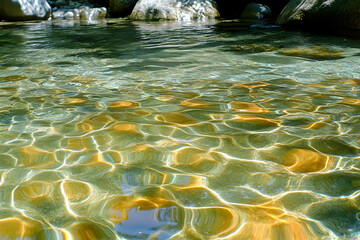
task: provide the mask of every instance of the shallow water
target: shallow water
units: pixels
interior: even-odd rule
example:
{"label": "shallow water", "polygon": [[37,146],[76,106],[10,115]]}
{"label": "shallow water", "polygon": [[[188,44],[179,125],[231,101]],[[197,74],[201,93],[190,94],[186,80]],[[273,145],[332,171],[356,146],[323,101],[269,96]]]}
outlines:
{"label": "shallow water", "polygon": [[360,144],[360,44],[359,40],[287,31],[279,28],[247,27],[225,22],[191,23],[151,23],[111,20],[97,25],[41,22],[41,23],[0,24],[0,239],[263,239],[356,239],[360,234],[360,166],[359,162]]}

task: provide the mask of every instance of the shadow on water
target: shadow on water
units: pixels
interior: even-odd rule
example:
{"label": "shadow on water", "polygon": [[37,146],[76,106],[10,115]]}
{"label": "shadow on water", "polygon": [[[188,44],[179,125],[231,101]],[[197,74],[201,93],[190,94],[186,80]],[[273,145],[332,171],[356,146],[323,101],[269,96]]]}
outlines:
{"label": "shadow on water", "polygon": [[[237,54],[247,54],[273,52],[279,55],[298,57],[309,60],[321,61],[324,60],[334,60],[344,58],[343,52],[337,49],[351,46],[353,48],[360,48],[359,42],[355,39],[357,31],[348,31],[347,35],[330,35],[323,32],[314,33],[309,31],[284,29],[276,25],[269,21],[257,20],[253,21],[245,20],[237,20],[235,21],[223,21],[215,25],[215,32],[225,37],[231,37],[232,35],[239,34],[248,36],[239,40],[227,41],[222,49]],[[357,53],[352,56],[357,56]]]}
{"label": "shadow on water", "polygon": [[[3,51],[20,51],[24,48],[41,49],[75,49],[80,50],[75,53],[66,54],[67,57],[94,58],[104,59],[108,58],[127,59],[132,56],[139,59],[146,59],[160,52],[163,58],[172,57],[181,57],[181,51],[192,49],[216,48],[238,54],[248,54],[266,52],[274,52],[279,55],[300,57],[311,60],[334,60],[343,58],[342,52],[336,49],[347,46],[360,48],[359,41],[342,37],[332,37],[299,31],[290,31],[280,28],[269,21],[225,21],[205,23],[194,22],[190,23],[168,22],[132,22],[123,20],[117,22],[111,21],[102,25],[64,25],[45,23],[6,25],[0,25],[1,32],[0,47]],[[67,63],[55,63],[54,65],[60,66],[67,65]],[[17,65],[22,65],[21,60],[17,60]],[[178,51],[168,51],[174,49]],[[238,38],[239,34],[243,37]]]}

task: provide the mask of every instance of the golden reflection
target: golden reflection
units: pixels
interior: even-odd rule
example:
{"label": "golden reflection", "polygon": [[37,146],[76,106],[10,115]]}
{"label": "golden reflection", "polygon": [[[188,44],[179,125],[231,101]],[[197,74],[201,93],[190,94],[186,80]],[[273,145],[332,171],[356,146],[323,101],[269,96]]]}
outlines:
{"label": "golden reflection", "polygon": [[266,86],[270,86],[272,85],[264,82],[251,82],[249,83],[235,84],[231,87],[235,87],[249,89],[251,93],[252,91],[253,93],[253,89],[258,88],[264,87]]}
{"label": "golden reflection", "polygon": [[332,88],[332,86],[325,85],[320,83],[310,83],[312,84],[307,84],[308,87],[323,88]]}
{"label": "golden reflection", "polygon": [[91,119],[87,119],[83,121],[76,124],[77,127],[79,131],[87,133],[96,130],[100,129],[104,125],[100,123],[92,120]]}
{"label": "golden reflection", "polygon": [[166,102],[168,102],[174,100],[175,98],[174,96],[166,95],[159,95],[161,96],[156,96],[155,99],[159,101]]}
{"label": "golden reflection", "polygon": [[139,104],[137,102],[127,101],[116,101],[118,102],[113,102],[109,104],[109,108],[119,109],[124,108],[128,108],[137,107]]}
{"label": "golden reflection", "polygon": [[104,169],[111,167],[112,169],[113,165],[112,163],[107,161],[108,158],[109,160],[109,155],[102,155],[107,152],[100,152],[96,150],[82,150],[84,151],[77,152],[73,152],[65,159],[68,164],[80,166],[89,166],[94,165],[100,169],[106,168]]}
{"label": "golden reflection", "polygon": [[54,186],[50,183],[44,182],[26,182],[19,186],[18,186],[14,192],[14,199],[20,200],[21,199],[33,199],[37,198],[46,197],[50,195],[53,190]]}
{"label": "golden reflection", "polygon": [[196,148],[192,148],[188,147],[190,148],[184,148],[172,152],[172,165],[175,167],[186,167],[196,171],[203,172],[204,172],[208,171],[217,166],[217,162],[214,157],[214,156],[211,155],[211,152],[204,151]]}
{"label": "golden reflection", "polygon": [[289,170],[300,173],[315,172],[323,170],[327,168],[329,163],[330,157],[310,150],[302,149],[292,149],[284,154],[283,158],[283,162],[285,166],[287,166]]}
{"label": "golden reflection", "polygon": [[66,144],[67,145],[63,147],[66,149],[73,150],[77,151],[82,150],[86,148],[83,144],[83,138],[72,138],[64,140],[64,144]]}
{"label": "golden reflection", "polygon": [[111,130],[114,132],[119,133],[126,133],[135,134],[139,134],[139,131],[137,129],[137,125],[136,125],[132,123],[128,123],[124,122],[125,123],[117,123],[111,126]]}
{"label": "golden reflection", "polygon": [[196,120],[189,117],[183,114],[179,113],[164,113],[166,114],[158,115],[154,118],[158,121],[171,124],[174,125],[180,125],[180,126],[184,125],[188,125],[195,124],[196,122]]}
{"label": "golden reflection", "polygon": [[184,175],[177,175],[176,175],[174,180],[173,178],[173,182],[172,186],[182,188],[182,189],[189,188],[196,188],[203,187],[206,182],[206,178],[201,176],[196,176],[192,175],[188,176]]}
{"label": "golden reflection", "polygon": [[146,144],[142,145],[138,145],[135,147],[134,148],[132,152],[139,153],[139,152],[143,152],[155,150],[150,144]]}
{"label": "golden reflection", "polygon": [[122,157],[122,164],[140,164],[144,166],[144,164],[148,164],[153,165],[158,164],[163,162],[161,161],[165,161],[167,156],[165,152],[159,150],[149,144],[140,144],[133,147],[134,148],[130,148],[126,151],[122,151],[121,153]]}
{"label": "golden reflection", "polygon": [[88,85],[92,83],[95,79],[95,76],[85,76],[79,75],[75,75],[68,78],[68,80],[72,82],[75,82],[84,84],[84,83]]}
{"label": "golden reflection", "polygon": [[331,82],[337,83],[339,82],[349,84],[356,85],[360,85],[360,79],[356,78],[328,78],[327,80]]}
{"label": "golden reflection", "polygon": [[271,202],[257,206],[244,208],[247,217],[246,222],[230,239],[252,239],[261,240],[265,239],[274,240],[280,239],[293,240],[305,240],[320,239],[319,234],[326,234],[320,230],[316,224],[288,214],[286,211],[282,210],[280,206]]}
{"label": "golden reflection", "polygon": [[95,129],[90,123],[86,123],[87,122],[83,123],[78,123],[77,126],[80,131],[86,132],[90,132],[95,130]]}
{"label": "golden reflection", "polygon": [[194,108],[209,108],[211,104],[211,103],[199,100],[192,99],[188,99],[186,100],[182,100],[180,103],[181,106],[189,107]]}
{"label": "golden reflection", "polygon": [[170,139],[162,139],[164,140],[160,140],[154,143],[156,146],[163,147],[170,147],[175,146],[180,144],[180,143],[174,140]]}
{"label": "golden reflection", "polygon": [[319,129],[327,125],[327,123],[320,121],[318,122],[311,123],[305,126],[304,127],[304,128],[311,129]]}
{"label": "golden reflection", "polygon": [[132,113],[134,116],[139,116],[143,117],[151,115],[151,112],[148,111],[143,109],[139,109],[141,110],[137,110]]}
{"label": "golden reflection", "polygon": [[235,117],[229,120],[232,121],[237,122],[252,123],[261,125],[265,126],[274,127],[278,127],[280,122],[281,121],[266,118],[249,115],[235,115]]}
{"label": "golden reflection", "polygon": [[294,218],[284,219],[274,219],[266,217],[264,218],[251,221],[244,224],[239,232],[232,239],[238,239],[269,240],[276,240],[280,239],[293,240],[306,240],[321,239],[315,235],[307,225],[298,221],[298,220]]}
{"label": "golden reflection", "polygon": [[54,153],[42,150],[37,148],[33,146],[27,146],[19,148],[19,156],[17,156],[18,161],[17,165],[19,166],[23,166],[31,168],[48,168],[53,167],[58,163],[56,159],[56,157]]}
{"label": "golden reflection", "polygon": [[105,160],[103,156],[103,153],[99,152],[96,153],[92,154],[91,154],[88,160],[89,161],[85,161],[81,163],[87,165],[94,165],[92,164],[101,165],[111,165],[109,166],[113,167],[113,165]]}
{"label": "golden reflection", "polygon": [[66,197],[70,202],[78,202],[86,200],[90,195],[92,191],[91,187],[89,184],[82,182],[70,180],[65,180],[62,184],[63,189]]}
{"label": "golden reflection", "polygon": [[192,224],[197,232],[198,232],[204,236],[212,238],[220,238],[227,237],[227,235],[234,233],[240,226],[242,221],[241,217],[241,213],[234,210],[230,208],[216,207],[208,207],[210,208],[192,209],[193,215]]}
{"label": "golden reflection", "polygon": [[360,106],[360,101],[359,99],[349,98],[344,98],[343,103],[346,104],[351,105]]}
{"label": "golden reflection", "polygon": [[117,151],[109,150],[102,153],[102,154],[105,161],[106,162],[112,163],[113,164],[117,164],[121,163],[122,159],[121,154]]}
{"label": "golden reflection", "polygon": [[93,138],[89,137],[79,137],[77,138],[73,138],[63,139],[63,140],[62,144],[64,145],[63,148],[66,149],[76,151],[81,151],[88,150],[94,147],[94,142]]}
{"label": "golden reflection", "polygon": [[256,104],[252,103],[244,102],[232,101],[231,103],[230,101],[231,108],[232,106],[231,110],[236,111],[254,113],[268,113],[269,111],[268,109],[264,108],[261,107]]}
{"label": "golden reflection", "polygon": [[18,75],[10,75],[12,76],[0,77],[0,80],[5,81],[10,81],[14,82],[24,80],[28,78],[29,77]]}
{"label": "golden reflection", "polygon": [[75,223],[71,225],[72,226],[66,228],[66,239],[81,240],[87,240],[108,239],[116,239],[114,233],[99,224],[98,224],[90,222],[86,223]]}
{"label": "golden reflection", "polygon": [[65,104],[70,105],[74,105],[83,103],[87,101],[87,99],[83,98],[68,98],[66,99],[65,100]]}
{"label": "golden reflection", "polygon": [[40,223],[34,220],[25,217],[19,216],[21,217],[14,217],[2,219],[0,219],[0,239],[36,239],[44,239],[41,237],[44,237],[42,233],[42,227]]}
{"label": "golden reflection", "polygon": [[102,124],[105,125],[115,120],[110,116],[101,114],[102,115],[98,115],[91,118],[94,121]]}

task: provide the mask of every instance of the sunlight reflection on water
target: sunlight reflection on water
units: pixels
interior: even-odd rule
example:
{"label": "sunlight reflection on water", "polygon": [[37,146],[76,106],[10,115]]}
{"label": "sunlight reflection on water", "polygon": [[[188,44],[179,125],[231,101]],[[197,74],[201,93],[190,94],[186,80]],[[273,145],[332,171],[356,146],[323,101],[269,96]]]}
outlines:
{"label": "sunlight reflection on water", "polygon": [[0,208],[0,238],[49,239],[302,239],[355,239],[360,229],[359,216],[359,155],[360,65],[358,40],[287,31],[279,28],[241,30],[219,23],[130,22],[123,20],[111,20],[105,25],[65,25],[48,23],[0,24]]}

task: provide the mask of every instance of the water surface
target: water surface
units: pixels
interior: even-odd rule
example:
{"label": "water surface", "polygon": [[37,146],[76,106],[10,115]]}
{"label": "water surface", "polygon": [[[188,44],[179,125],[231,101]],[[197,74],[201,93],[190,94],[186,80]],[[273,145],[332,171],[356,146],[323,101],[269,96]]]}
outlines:
{"label": "water surface", "polygon": [[359,172],[360,134],[360,42],[355,39],[317,35],[257,25],[252,27],[227,22],[187,23],[163,22],[154,23],[112,20],[96,25],[84,25],[65,22],[16,23],[0,24],[0,239],[263,239],[356,239],[360,234],[360,176]]}

